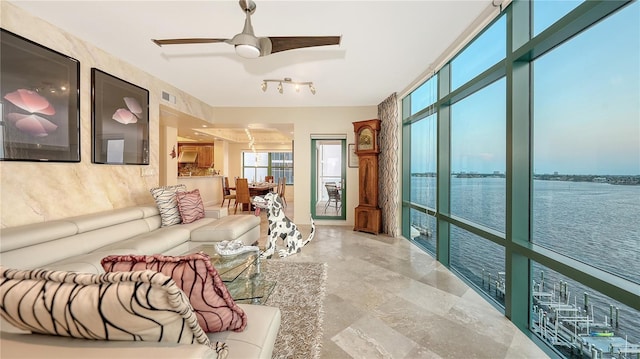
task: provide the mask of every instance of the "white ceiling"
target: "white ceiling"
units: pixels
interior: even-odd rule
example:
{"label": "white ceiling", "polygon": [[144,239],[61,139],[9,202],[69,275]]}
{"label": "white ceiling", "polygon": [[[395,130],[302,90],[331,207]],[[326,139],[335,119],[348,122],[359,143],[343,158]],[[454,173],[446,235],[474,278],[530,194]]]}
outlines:
{"label": "white ceiling", "polygon": [[[257,8],[251,19],[256,36],[342,36],[341,45],[291,50],[255,59],[246,59],[236,55],[233,46],[224,43],[157,46],[150,39],[202,37],[229,38],[242,31],[245,15],[236,1],[163,1],[153,0],[131,1],[102,1],[8,0],[14,4],[172,85],[215,107],[282,107],[365,106],[377,105],[394,92],[401,93],[418,80],[436,60],[474,21],[491,4],[491,0],[389,1],[288,1],[256,0]],[[286,86],[280,95],[272,83],[265,93],[259,88],[264,79],[280,79],[286,77],[299,81],[313,81],[318,94],[313,95],[304,87],[297,94],[292,86]]]}
{"label": "white ceiling", "polygon": [[273,145],[290,145],[293,138],[294,125],[290,123],[275,123],[265,124],[255,123],[246,125],[241,123],[232,124],[228,123],[210,123],[203,120],[178,111],[163,105],[161,108],[161,123],[178,129],[178,142],[211,142],[215,140],[224,140],[235,143],[246,143],[250,142],[247,132],[248,131],[256,145],[273,147]]}

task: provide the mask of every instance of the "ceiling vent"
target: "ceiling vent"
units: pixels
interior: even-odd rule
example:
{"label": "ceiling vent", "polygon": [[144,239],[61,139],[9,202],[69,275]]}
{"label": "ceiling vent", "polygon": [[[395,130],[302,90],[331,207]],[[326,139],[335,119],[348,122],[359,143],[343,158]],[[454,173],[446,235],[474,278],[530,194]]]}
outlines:
{"label": "ceiling vent", "polygon": [[173,104],[176,104],[176,98],[175,96],[168,93],[169,92],[162,91],[162,99]]}

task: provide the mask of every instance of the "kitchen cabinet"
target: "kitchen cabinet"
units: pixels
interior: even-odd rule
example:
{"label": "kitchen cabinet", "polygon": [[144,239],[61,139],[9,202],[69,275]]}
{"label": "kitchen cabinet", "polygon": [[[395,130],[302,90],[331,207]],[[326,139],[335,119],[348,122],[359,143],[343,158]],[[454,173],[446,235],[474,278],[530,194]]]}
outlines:
{"label": "kitchen cabinet", "polygon": [[197,153],[196,161],[194,164],[198,167],[211,167],[214,161],[214,144],[178,144],[178,151],[180,155],[183,152],[193,152]]}
{"label": "kitchen cabinet", "polygon": [[202,145],[198,147],[197,153],[198,151],[198,156],[197,161],[198,167],[211,167],[213,163],[214,159],[214,145]]}

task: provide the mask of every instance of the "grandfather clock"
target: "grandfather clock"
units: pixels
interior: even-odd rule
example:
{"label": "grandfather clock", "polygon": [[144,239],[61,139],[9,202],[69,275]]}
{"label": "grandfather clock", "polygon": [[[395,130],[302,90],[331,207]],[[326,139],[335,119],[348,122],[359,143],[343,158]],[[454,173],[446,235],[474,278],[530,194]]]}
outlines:
{"label": "grandfather clock", "polygon": [[358,156],[359,160],[359,204],[355,209],[355,221],[354,230],[376,234],[379,234],[381,229],[381,210],[378,206],[378,157],[379,153],[378,134],[380,127],[380,120],[376,119],[353,122],[356,141],[355,152]]}

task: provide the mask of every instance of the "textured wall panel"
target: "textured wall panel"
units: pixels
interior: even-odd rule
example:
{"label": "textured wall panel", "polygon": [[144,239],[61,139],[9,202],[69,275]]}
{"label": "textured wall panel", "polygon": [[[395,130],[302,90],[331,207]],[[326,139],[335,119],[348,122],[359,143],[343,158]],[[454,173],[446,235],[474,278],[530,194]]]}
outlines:
{"label": "textured wall panel", "polygon": [[399,129],[399,121],[397,101],[397,95],[394,93],[378,105],[378,117],[381,121],[380,139],[379,140],[381,153],[379,159],[379,205],[382,209],[383,232],[391,236],[396,237],[400,235],[399,224],[399,212],[398,207],[399,189],[398,156],[400,149],[400,145],[398,133]]}

